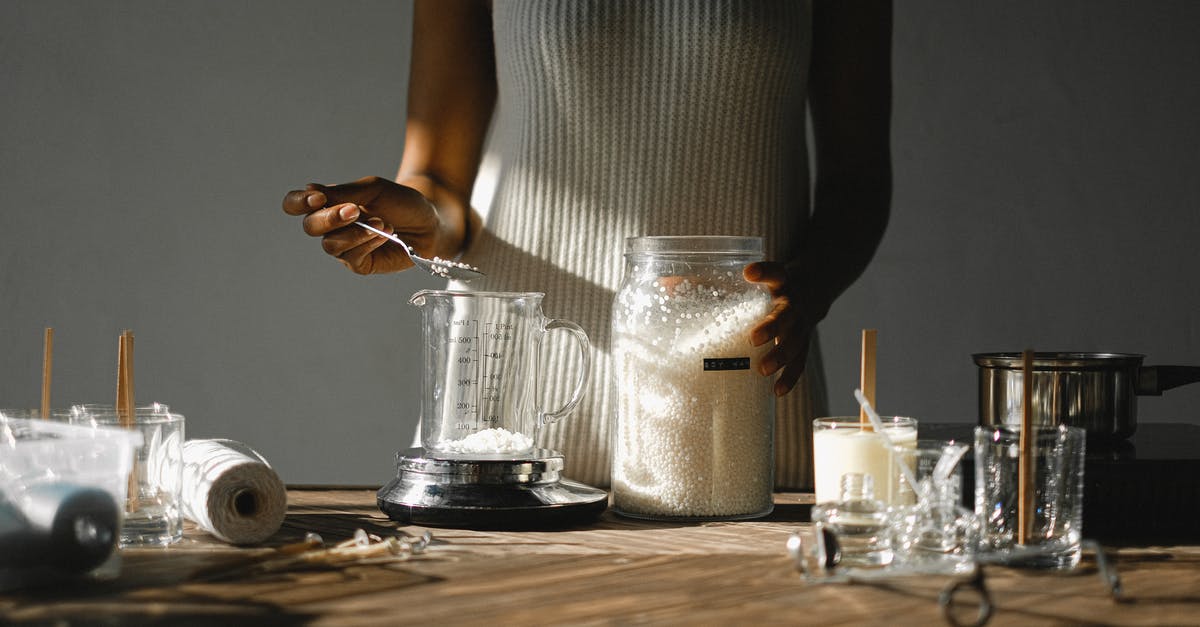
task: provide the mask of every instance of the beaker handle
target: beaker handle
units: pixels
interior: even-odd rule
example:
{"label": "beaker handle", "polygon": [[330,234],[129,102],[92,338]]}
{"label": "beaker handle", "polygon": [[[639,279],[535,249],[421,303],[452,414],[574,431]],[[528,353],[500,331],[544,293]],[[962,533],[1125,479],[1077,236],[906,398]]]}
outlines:
{"label": "beaker handle", "polygon": [[574,410],[582,398],[589,375],[591,366],[590,343],[586,332],[576,323],[559,319],[551,319],[545,326],[545,331],[560,330],[566,331],[575,339],[579,346],[582,360],[579,370],[579,378],[571,398],[567,403],[557,410],[552,412],[541,412],[539,418],[540,425],[553,424]]}

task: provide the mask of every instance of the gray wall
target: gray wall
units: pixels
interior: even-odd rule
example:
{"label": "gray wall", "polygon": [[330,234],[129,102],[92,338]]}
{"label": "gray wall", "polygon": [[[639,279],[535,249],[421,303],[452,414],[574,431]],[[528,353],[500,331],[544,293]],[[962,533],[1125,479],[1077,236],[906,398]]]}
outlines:
{"label": "gray wall", "polygon": [[413,339],[417,318],[403,300],[416,289],[438,285],[433,279],[412,274],[365,278],[348,273],[279,209],[283,193],[311,181],[341,181],[369,174],[393,176],[401,153],[411,6],[391,1],[163,2],[156,0],[112,2],[0,1],[0,54],[4,83],[0,90],[0,185],[6,198],[0,235],[1,353],[0,407],[39,403],[42,327],[56,327],[55,405],[114,398],[117,336],[124,327],[136,333],[135,390],[139,399],[164,401],[187,416],[189,437],[232,437],[254,446],[279,467],[285,481],[301,483],[380,483],[388,477],[394,450],[409,443],[416,413],[401,419],[401,402],[416,397],[418,370],[404,349]]}
{"label": "gray wall", "polygon": [[[163,401],[187,415],[190,437],[233,437],[259,448],[291,483],[380,483],[389,476],[392,452],[412,439],[419,372],[408,348],[418,335],[416,311],[403,303],[411,292],[438,282],[415,274],[359,278],[326,257],[278,207],[283,192],[310,182],[393,174],[401,149],[411,7],[408,2],[110,2],[0,1],[0,191],[5,197],[0,236],[0,406],[35,406],[39,399],[42,327],[56,327],[55,404],[109,401],[114,393],[117,334],[126,327],[135,331],[138,398]],[[973,421],[976,410],[972,352],[1025,348],[1144,352],[1151,362],[1200,364],[1200,254],[1200,80],[1200,4],[1183,2],[899,2],[895,38],[895,212],[877,261],[835,307],[821,329],[833,411],[852,411],[859,328],[880,328],[880,409],[933,421]],[[1200,422],[1200,385],[1141,403],[1142,420]]]}
{"label": "gray wall", "polygon": [[[894,214],[876,261],[835,307],[822,330],[833,409],[852,411],[860,327],[879,327],[878,402],[882,410],[943,422],[974,420],[976,413],[975,352],[1025,349],[1140,352],[1148,356],[1147,363],[1200,365],[1200,95],[1200,2],[1028,1],[1015,2],[897,2],[894,48]],[[1200,384],[1140,399],[1140,421],[1200,422]]]}

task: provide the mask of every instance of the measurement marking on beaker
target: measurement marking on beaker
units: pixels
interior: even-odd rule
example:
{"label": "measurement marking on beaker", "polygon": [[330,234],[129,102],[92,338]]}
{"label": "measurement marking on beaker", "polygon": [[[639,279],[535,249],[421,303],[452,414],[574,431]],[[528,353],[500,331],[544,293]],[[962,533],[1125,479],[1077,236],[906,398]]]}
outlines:
{"label": "measurement marking on beaker", "polygon": [[455,406],[463,420],[457,424],[473,426],[473,431],[500,424],[501,416],[496,412],[503,401],[503,370],[500,366],[506,357],[506,351],[496,349],[495,343],[511,343],[514,339],[516,324],[509,322],[492,322],[475,319],[462,319],[451,322],[465,334],[448,338],[446,342],[454,346],[459,355],[456,360],[462,372],[454,380],[460,391],[460,401]]}
{"label": "measurement marking on beaker", "polygon": [[[475,378],[476,382],[475,397],[475,404],[472,412],[474,416],[475,424],[475,431],[481,430],[480,409],[482,406],[481,391],[478,386],[478,382],[480,377],[480,368],[483,366],[478,358],[474,360],[475,366]],[[474,330],[476,339],[479,339],[480,332],[478,320],[474,320]],[[480,355],[483,347],[476,343],[476,356]]]}

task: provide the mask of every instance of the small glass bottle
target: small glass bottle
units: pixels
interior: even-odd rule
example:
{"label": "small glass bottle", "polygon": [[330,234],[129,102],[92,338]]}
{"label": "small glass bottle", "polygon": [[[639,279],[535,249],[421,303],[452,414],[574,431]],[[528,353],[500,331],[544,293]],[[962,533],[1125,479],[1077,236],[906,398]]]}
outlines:
{"label": "small glass bottle", "polygon": [[812,510],[812,521],[821,523],[836,536],[841,552],[841,567],[882,567],[891,563],[894,555],[892,548],[889,529],[890,513],[887,505],[875,497],[872,475],[857,473],[845,473],[841,479],[842,494],[840,500],[815,504]]}

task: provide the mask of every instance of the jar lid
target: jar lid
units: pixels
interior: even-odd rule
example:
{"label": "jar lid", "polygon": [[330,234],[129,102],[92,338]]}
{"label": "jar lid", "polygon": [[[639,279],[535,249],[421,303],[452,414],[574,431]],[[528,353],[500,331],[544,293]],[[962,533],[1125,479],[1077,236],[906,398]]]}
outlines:
{"label": "jar lid", "polygon": [[630,237],[626,239],[626,252],[631,253],[682,254],[686,253],[727,254],[733,255],[762,254],[764,250],[763,238],[755,236],[739,236],[705,235],[703,236],[646,236]]}

